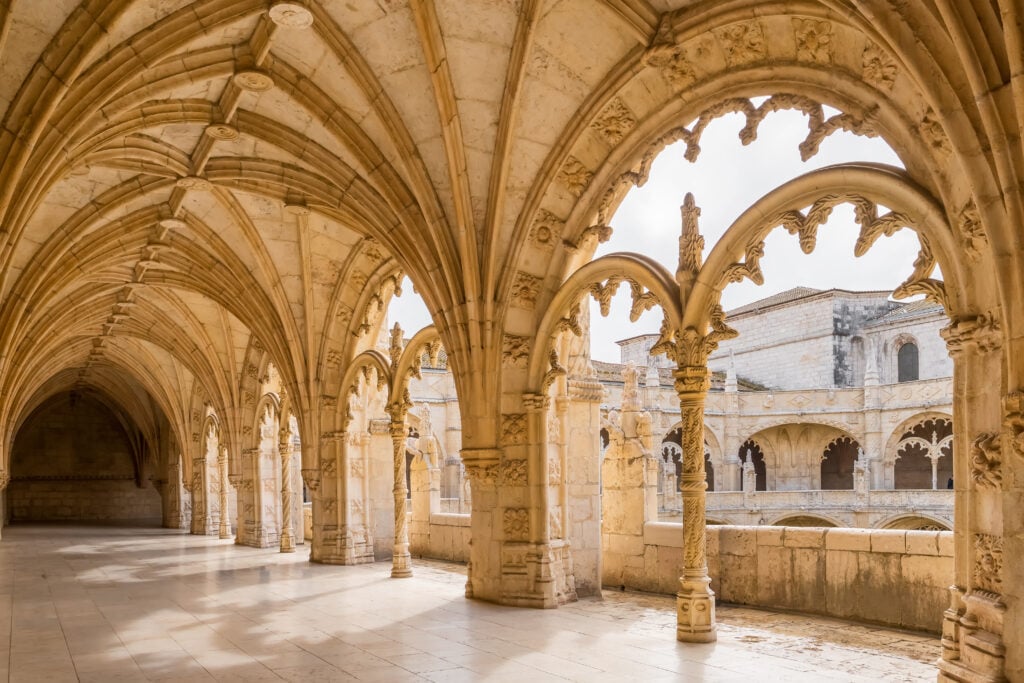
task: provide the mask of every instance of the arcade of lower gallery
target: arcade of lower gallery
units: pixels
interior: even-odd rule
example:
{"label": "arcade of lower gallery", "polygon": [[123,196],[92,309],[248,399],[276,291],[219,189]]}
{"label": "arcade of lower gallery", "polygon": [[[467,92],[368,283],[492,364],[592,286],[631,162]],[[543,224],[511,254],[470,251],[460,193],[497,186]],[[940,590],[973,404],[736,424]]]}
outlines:
{"label": "arcade of lower gallery", "polygon": [[[93,520],[152,523],[289,553],[306,544],[312,564],[352,565],[390,558],[395,579],[416,572],[411,551],[434,526],[450,526],[467,561],[466,597],[514,607],[563,608],[610,582],[674,593],[678,641],[715,642],[717,599],[837,614],[854,601],[869,620],[897,623],[869,611],[902,590],[915,625],[941,635],[941,681],[1024,680],[1024,54],[1024,8],[1018,0],[787,0],[349,0],[0,0],[0,479],[7,522]],[[859,256],[900,230],[915,233],[921,248],[896,297],[924,296],[949,318],[941,333],[952,362],[953,531],[707,527],[705,409],[712,383],[708,359],[738,334],[723,310],[721,294],[730,283],[762,283],[767,236],[780,230],[811,254],[820,228],[839,207],[853,207]],[[628,191],[647,183],[655,157],[672,144],[692,163],[715,150],[700,147],[705,129],[724,116],[740,116],[743,144],[755,142],[762,121],[780,111],[799,112],[808,124],[799,150],[808,172],[780,182],[725,225],[708,225],[693,193],[680,206],[677,253],[667,262],[636,252],[595,255]],[[658,522],[652,418],[639,401],[602,415],[603,390],[589,357],[589,304],[607,305],[615,293],[629,293],[633,318],[653,312],[663,320],[649,351],[668,366],[679,430],[678,524]],[[432,512],[429,431],[409,389],[443,356],[457,399],[445,423],[459,429],[458,453],[468,481],[465,509]],[[838,133],[885,140],[902,165],[859,160],[814,167],[815,155]],[[416,331],[388,325],[386,311],[408,277],[434,322]],[[774,574],[773,552],[828,599],[816,605],[753,580]],[[878,564],[876,591],[852,568]]]}

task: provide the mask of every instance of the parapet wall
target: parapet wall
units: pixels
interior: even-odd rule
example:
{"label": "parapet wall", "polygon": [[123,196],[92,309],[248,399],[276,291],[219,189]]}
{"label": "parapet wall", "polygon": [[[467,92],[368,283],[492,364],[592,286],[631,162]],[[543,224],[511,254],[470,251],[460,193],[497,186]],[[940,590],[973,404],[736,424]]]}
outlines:
{"label": "parapet wall", "polygon": [[[709,572],[718,601],[806,612],[937,633],[949,599],[948,586],[953,583],[953,532],[752,526],[712,526],[707,529]],[[630,573],[637,583],[625,587],[661,593],[676,593],[682,557],[682,532],[679,524],[647,523],[644,528],[643,572]]]}

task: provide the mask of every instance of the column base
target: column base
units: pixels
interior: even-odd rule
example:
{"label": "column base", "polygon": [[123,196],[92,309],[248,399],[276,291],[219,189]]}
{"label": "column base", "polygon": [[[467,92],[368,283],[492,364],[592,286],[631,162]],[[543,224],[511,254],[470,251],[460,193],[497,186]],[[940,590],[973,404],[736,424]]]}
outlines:
{"label": "column base", "polygon": [[289,535],[283,535],[280,539],[280,543],[279,548],[281,553],[294,553],[296,550],[294,539]]}
{"label": "column base", "polygon": [[219,538],[223,540],[226,539],[231,539],[232,535],[229,527],[221,527],[219,530]]}
{"label": "column base", "polygon": [[681,588],[677,596],[677,640],[681,642],[700,643],[708,643],[717,641],[717,627],[715,613],[715,594],[710,588],[710,578],[705,577],[694,579],[680,579]]}
{"label": "column base", "polygon": [[392,563],[391,578],[410,578],[413,574],[412,570],[411,557],[408,548],[408,544],[402,544],[403,547],[396,548],[393,554]]}
{"label": "column base", "polygon": [[548,609],[577,600],[569,541],[557,540],[544,545],[525,543],[504,543],[502,547],[501,583],[502,587],[499,603],[505,605]]}
{"label": "column base", "polygon": [[314,529],[314,535],[310,557],[311,562],[334,565],[353,565],[371,563],[375,561],[373,550],[372,538],[366,530],[347,530],[339,531],[335,528]]}

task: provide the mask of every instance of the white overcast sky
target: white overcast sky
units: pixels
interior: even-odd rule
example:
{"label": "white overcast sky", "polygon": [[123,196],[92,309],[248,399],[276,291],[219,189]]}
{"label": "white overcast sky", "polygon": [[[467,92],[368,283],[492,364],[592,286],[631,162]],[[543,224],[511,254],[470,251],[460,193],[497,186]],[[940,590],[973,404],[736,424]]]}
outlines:
{"label": "white overcast sky", "polygon": [[[669,147],[655,160],[648,183],[630,192],[610,222],[615,231],[610,241],[599,246],[596,257],[617,251],[633,251],[653,256],[674,274],[677,263],[681,205],[686,192],[692,192],[701,211],[700,226],[705,239],[705,255],[733,221],[756,200],[785,181],[822,166],[851,161],[873,161],[903,166],[885,142],[838,131],[823,142],[819,154],[806,163],[800,160],[798,145],[807,135],[807,118],[798,112],[784,111],[771,114],[761,123],[756,141],[744,147],[737,136],[745,121],[738,113],[714,121],[703,133],[700,158],[692,164],[683,158],[683,142]],[[796,237],[779,228],[766,239],[766,253],[761,262],[766,284],[759,287],[747,281],[727,287],[723,295],[723,306],[728,310],[794,287],[893,290],[910,274],[919,246],[915,233],[907,229],[880,239],[864,257],[854,258],[852,249],[859,230],[848,205],[834,211],[828,223],[819,230],[817,247],[811,255],[802,254]],[[661,313],[647,312],[635,325],[628,321],[628,287],[622,286],[607,318],[602,318],[593,302],[591,308],[592,354],[595,359],[618,363],[620,350],[614,341],[659,330]],[[409,334],[431,322],[421,302],[407,281],[402,297],[393,301],[389,321],[399,320]]]}

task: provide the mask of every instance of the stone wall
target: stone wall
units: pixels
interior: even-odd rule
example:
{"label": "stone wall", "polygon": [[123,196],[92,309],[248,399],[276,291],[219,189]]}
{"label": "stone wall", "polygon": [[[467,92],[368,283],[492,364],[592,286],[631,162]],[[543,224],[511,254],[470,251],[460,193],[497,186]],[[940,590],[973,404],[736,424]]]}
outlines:
{"label": "stone wall", "polygon": [[[714,591],[720,602],[807,612],[904,628],[938,632],[949,598],[948,587],[953,581],[953,532],[767,527],[720,526],[708,528],[708,565]],[[673,594],[678,588],[678,576],[682,561],[682,534],[680,525],[653,523],[645,524],[644,555],[633,575],[638,579],[626,588]]]}
{"label": "stone wall", "polygon": [[161,501],[159,493],[151,486],[139,489],[132,479],[99,479],[93,480],[77,479],[73,480],[37,480],[12,482],[8,490],[11,521],[62,521],[73,520],[96,521],[130,521],[151,522],[155,527],[161,524]]}

